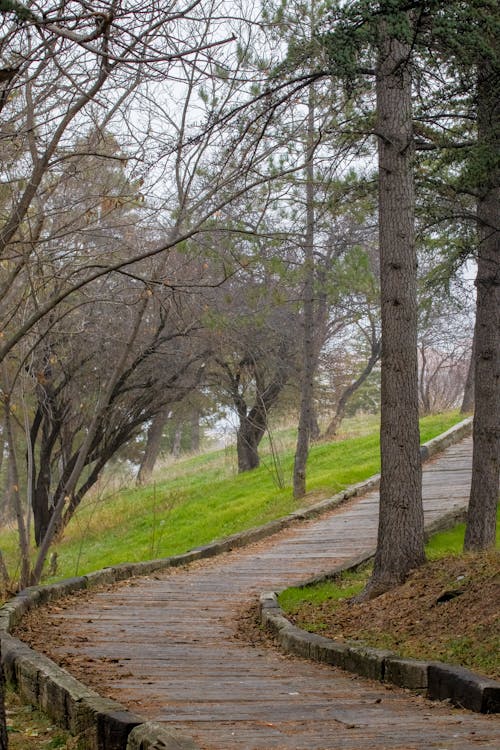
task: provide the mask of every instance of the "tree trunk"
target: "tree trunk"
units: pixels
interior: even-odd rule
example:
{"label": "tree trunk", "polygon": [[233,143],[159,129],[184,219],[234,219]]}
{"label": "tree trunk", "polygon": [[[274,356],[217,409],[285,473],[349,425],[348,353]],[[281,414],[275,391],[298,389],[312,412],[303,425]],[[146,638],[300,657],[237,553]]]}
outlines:
{"label": "tree trunk", "polygon": [[11,411],[10,399],[6,399],[5,404],[5,422],[6,436],[8,447],[8,479],[10,496],[13,502],[16,517],[19,540],[19,549],[21,557],[21,568],[19,584],[21,589],[31,584],[31,568],[30,551],[29,532],[23,511],[20,492],[20,482],[12,423],[10,415]]}
{"label": "tree trunk", "polygon": [[179,421],[176,425],[174,431],[172,447],[171,452],[174,457],[178,458],[181,452],[181,447],[183,431],[183,424]]}
{"label": "tree trunk", "polygon": [[318,417],[314,402],[311,405],[311,411],[310,434],[310,439],[313,441],[318,441],[321,436],[321,431],[320,426],[318,421]]}
{"label": "tree trunk", "polygon": [[5,705],[5,686],[4,673],[1,664],[1,643],[0,645],[0,750],[8,750],[8,739],[6,726]]}
{"label": "tree trunk", "polygon": [[240,473],[257,468],[260,464],[260,458],[258,452],[258,447],[266,430],[267,422],[267,412],[263,404],[253,406],[248,414],[244,415],[240,413],[240,420],[237,435],[237,444],[238,472]]}
{"label": "tree trunk", "polygon": [[421,490],[421,468],[418,411],[417,314],[416,276],[417,264],[414,235],[414,191],[412,169],[413,149],[410,56],[410,46],[390,36],[382,22],[376,82],[379,167],[379,226],[382,333],[381,428],[381,461],[380,510],[377,547],[373,574],[365,593],[365,597],[373,597],[402,582],[410,571],[424,562],[424,532]]}
{"label": "tree trunk", "polygon": [[160,450],[162,437],[164,428],[169,415],[169,409],[164,409],[157,414],[152,421],[147,433],[146,444],[140,467],[138,472],[136,481],[138,485],[145,485],[150,481]]}
{"label": "tree trunk", "polygon": [[431,414],[430,392],[429,387],[429,382],[427,372],[427,359],[424,345],[420,348],[421,365],[418,380],[419,395],[420,407],[419,411],[422,416]]}
{"label": "tree trunk", "polygon": [[310,432],[313,414],[314,373],[316,368],[314,338],[314,242],[315,222],[314,199],[314,152],[315,148],[314,127],[314,90],[310,85],[308,100],[307,148],[306,169],[306,228],[304,240],[304,279],[303,302],[303,325],[302,336],[303,354],[300,410],[296,451],[294,461],[293,484],[293,494],[296,499],[304,496],[306,491],[306,467],[309,450]]}
{"label": "tree trunk", "polygon": [[52,513],[52,509],[49,505],[49,489],[50,485],[44,481],[43,470],[41,470],[37,484],[34,490],[32,504],[34,528],[35,540],[36,546],[39,547],[43,540],[50,522]]}
{"label": "tree trunk", "polygon": [[473,458],[471,490],[464,546],[465,550],[481,550],[494,545],[496,536],[496,509],[499,497],[500,457],[500,234],[499,230],[500,182],[500,168],[497,154],[500,148],[500,84],[493,65],[485,64],[481,66],[478,84],[478,138],[481,162],[495,165],[484,177],[477,209],[479,242],[476,284],[477,290],[475,336],[476,345],[475,368],[475,410],[473,426]]}
{"label": "tree trunk", "polygon": [[193,452],[198,452],[200,448],[200,411],[197,407],[193,407],[191,412],[190,419],[190,450]]}

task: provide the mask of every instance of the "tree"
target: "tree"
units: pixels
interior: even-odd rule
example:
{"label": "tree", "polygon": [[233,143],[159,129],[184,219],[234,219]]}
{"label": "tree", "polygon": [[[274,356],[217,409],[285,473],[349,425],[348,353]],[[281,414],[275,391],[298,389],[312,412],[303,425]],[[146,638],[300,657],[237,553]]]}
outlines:
{"label": "tree", "polygon": [[[202,180],[214,155],[207,146],[220,140],[219,110],[240,93],[241,79],[211,55],[228,41],[224,24],[211,25],[208,5],[175,3],[165,11],[138,0],[124,8],[104,2],[102,24],[84,3],[51,4],[41,17],[16,4],[0,42],[6,58],[17,60],[22,50],[22,65],[2,78],[2,147],[12,138],[3,167],[0,283],[2,326],[0,358],[6,366],[2,392],[12,432],[8,459],[18,514],[23,561],[22,585],[39,579],[48,548],[110,459],[166,406],[181,399],[196,383],[203,356],[197,329],[200,317],[194,292],[206,283],[218,286],[224,280],[224,270],[208,278],[198,256],[194,264],[188,241],[218,209],[248,188],[236,183],[250,160],[241,136],[224,144],[224,161],[235,155],[230,169],[217,171],[211,183]],[[29,566],[30,525],[21,495],[26,492],[34,518],[38,555],[33,572]],[[174,94],[185,98],[182,107],[164,93],[175,79]],[[149,137],[161,120],[163,143]],[[248,182],[266,182],[258,167]],[[201,83],[207,82],[212,96],[207,99]],[[251,164],[259,165],[255,148]],[[194,138],[193,111],[198,119]],[[16,450],[23,439],[26,449]],[[119,145],[117,133],[127,142]]]}
{"label": "tree", "polygon": [[[422,511],[419,490],[418,426],[416,408],[416,376],[415,277],[416,257],[414,253],[412,162],[414,147],[412,115],[411,63],[418,65],[421,108],[414,128],[423,141],[418,148],[440,148],[446,162],[452,149],[463,154],[470,193],[479,190],[480,210],[485,212],[481,225],[490,227],[487,241],[482,236],[481,247],[488,257],[488,271],[477,279],[484,289],[497,289],[498,253],[497,233],[491,230],[495,197],[490,200],[498,186],[497,161],[490,156],[498,153],[498,131],[491,99],[486,103],[486,87],[478,87],[480,107],[488,112],[489,142],[481,138],[477,153],[489,154],[485,160],[471,159],[471,145],[466,138],[453,143],[457,130],[454,123],[470,121],[470,97],[460,76],[472,74],[479,62],[491,89],[492,80],[498,81],[498,58],[491,45],[492,29],[498,31],[498,6],[488,3],[437,3],[430,6],[418,3],[411,7],[399,2],[383,2],[373,6],[357,3],[338,9],[339,23],[326,38],[331,58],[342,74],[350,73],[353,88],[363,71],[356,45],[362,50],[369,49],[373,41],[374,28],[378,32],[379,60],[376,73],[377,105],[376,133],[379,145],[379,210],[382,304],[382,408],[381,448],[382,460],[381,511],[374,575],[366,593],[372,595],[401,580],[411,568],[423,561]],[[495,364],[490,370],[490,378],[483,367],[483,401],[491,406],[488,418],[476,402],[477,447],[474,461],[481,465],[479,443],[485,439],[483,458],[487,455],[488,501],[481,505],[490,529],[495,524],[492,509],[498,498],[498,379],[497,375],[498,317],[498,296],[491,294],[477,296],[484,301],[483,332],[488,330],[482,355],[478,350],[476,326],[476,357],[484,362],[487,349]],[[444,89],[459,97],[451,112],[442,106]],[[457,196],[456,183],[446,178],[442,182],[450,195]],[[399,228],[390,224],[391,217],[401,227],[399,252],[391,254],[391,242],[397,250]],[[408,273],[408,295],[402,294],[401,278]],[[439,78],[444,81],[444,88],[438,92],[433,82]],[[477,502],[469,514],[472,520],[479,506]],[[406,421],[405,435],[396,428]],[[402,252],[401,238],[407,242],[407,252]],[[438,137],[432,126],[437,124],[441,130]],[[402,409],[398,419],[396,397]],[[399,358],[406,345],[406,357]],[[482,392],[476,383],[476,397]],[[462,179],[462,189],[467,186],[467,180]],[[399,202],[393,200],[399,189]],[[492,98],[498,102],[496,90]],[[479,121],[479,133],[484,132]]]}
{"label": "tree", "polygon": [[[4,221],[0,233],[0,257],[3,263],[0,278],[0,297],[8,312],[19,302],[19,292],[24,289],[37,253],[36,222],[31,214],[39,199],[43,183],[57,180],[64,159],[77,150],[83,130],[103,132],[111,128],[127,134],[131,120],[126,109],[146,81],[178,79],[183,64],[198,67],[196,58],[202,52],[206,72],[213,73],[214,61],[209,52],[227,43],[228,39],[218,36],[222,27],[208,28],[206,6],[176,3],[164,10],[138,0],[124,6],[103,0],[97,13],[83,2],[65,3],[53,0],[40,16],[22,3],[8,3],[0,44],[4,59],[12,63],[0,84],[2,109],[1,135],[13,139],[18,158],[2,164],[4,181],[9,193],[4,202]],[[115,269],[112,259],[91,264],[76,277],[70,271],[66,279],[43,304],[25,311],[23,323],[5,330],[0,349],[0,360],[4,359],[37,322],[76,290]],[[133,132],[128,142],[137,149],[128,155],[141,163],[147,151],[143,141],[148,135],[147,128],[143,137]],[[149,248],[144,257],[158,255],[174,245],[177,237]],[[117,266],[122,267],[133,261],[121,257]],[[20,239],[27,240],[22,252],[17,252]],[[165,38],[172,41],[167,52]],[[19,232],[27,233],[29,237],[19,238]],[[141,258],[141,251],[136,249],[136,259]]]}
{"label": "tree", "polygon": [[238,421],[236,439],[239,472],[244,472],[258,467],[260,463],[258,447],[267,429],[270,414],[289,379],[292,370],[291,361],[295,352],[295,342],[286,330],[291,320],[285,315],[278,330],[274,326],[278,316],[274,315],[274,325],[253,327],[244,331],[242,327],[238,328],[238,341],[231,337],[219,352],[213,354],[213,360],[217,367],[219,383],[227,394],[226,399],[235,411]]}
{"label": "tree", "polygon": [[[368,357],[364,363],[361,370],[356,376],[348,385],[344,387],[337,399],[333,416],[330,420],[321,437],[325,440],[330,440],[335,437],[342,421],[345,417],[348,405],[354,395],[363,385],[367,381],[375,366],[380,359],[380,339],[376,328],[370,320],[371,324],[368,330],[370,334],[368,341],[369,350]],[[367,340],[365,337],[365,344]]]}
{"label": "tree", "polygon": [[[208,398],[202,393],[203,389],[197,388],[176,404],[170,404],[159,412],[151,421],[147,429],[144,448],[140,460],[140,464],[137,476],[137,484],[142,485],[147,484],[150,480],[159,455],[168,453],[177,457],[179,450],[200,451],[200,417],[207,407]],[[201,371],[199,381],[203,380]]]}
{"label": "tree", "polygon": [[[144,292],[141,283],[122,277],[121,282],[110,276],[101,284],[101,299],[96,297],[67,312],[62,321],[55,321],[40,337],[40,343],[34,347],[26,375],[33,386],[33,395],[26,404],[27,438],[27,491],[30,498],[38,553],[33,570],[24,570],[21,585],[39,580],[49,547],[54,538],[69,521],[85,495],[97,480],[108,461],[160,411],[183,398],[197,384],[200,365],[204,358],[203,343],[196,341],[196,310],[192,300],[163,287]],[[24,403],[20,371],[8,390],[10,420],[15,419],[14,403]],[[21,421],[17,430],[25,429]]]}
{"label": "tree", "polygon": [[[314,317],[314,288],[315,274],[314,253],[315,231],[315,212],[314,155],[316,146],[314,89],[312,83],[308,93],[305,171],[306,208],[305,227],[303,248],[304,256],[303,266],[304,276],[302,299],[302,364],[301,391],[298,433],[293,472],[293,493],[295,498],[304,497],[306,490],[306,466],[309,449],[310,435],[313,419],[313,410],[314,375],[317,367],[317,355],[315,344]],[[312,15],[311,22],[313,32],[314,19]]]}
{"label": "tree", "polygon": [[344,245],[342,254],[332,263],[332,276],[335,280],[336,286],[330,323],[332,334],[323,354],[323,369],[328,368],[328,385],[324,389],[323,400],[329,401],[333,390],[334,411],[321,437],[328,440],[334,437],[345,415],[350,401],[370,376],[380,359],[380,350],[379,273],[378,248],[372,235],[372,218],[369,213],[364,223],[353,226],[348,220],[343,234],[341,230],[342,224],[337,221],[337,241]]}
{"label": "tree", "polygon": [[[282,268],[273,267],[272,260],[265,258],[265,249],[256,256],[254,264],[247,255],[248,264],[214,295],[205,321],[211,337],[211,356],[206,369],[207,384],[213,389],[221,403],[229,406],[237,416],[237,441],[238,471],[243,472],[260,466],[259,445],[268,427],[269,416],[289,380],[295,372],[297,349],[296,331],[298,316],[290,289],[286,287]],[[255,237],[257,248],[265,244]],[[246,251],[251,248],[245,243]]]}
{"label": "tree", "polygon": [[[500,26],[498,3],[487,1],[436,3],[430,17],[432,22],[425,31],[420,46],[427,51],[426,60],[434,75],[440,66],[443,85],[426,106],[425,124],[433,127],[424,127],[425,147],[437,150],[448,169],[446,191],[455,204],[450,212],[451,219],[477,227],[477,243],[470,242],[465,258],[471,255],[477,259],[476,298],[476,322],[473,347],[475,362],[474,382],[473,473],[465,544],[467,548],[482,548],[490,545],[495,537],[500,471],[500,435],[498,428],[500,417],[499,365],[500,355],[498,273],[499,269],[498,215],[499,165],[499,122],[498,111],[499,75],[498,37]],[[442,107],[443,91],[447,91],[453,104],[448,111]],[[470,80],[476,80],[476,87],[471,87]],[[450,265],[457,258],[450,254]],[[462,205],[457,212],[458,198]],[[473,205],[475,200],[477,208],[474,214]]]}
{"label": "tree", "polygon": [[[478,250],[476,288],[477,298],[475,336],[475,409],[473,431],[474,442],[471,492],[464,545],[466,550],[486,548],[495,545],[496,531],[496,508],[498,503],[500,476],[500,232],[499,228],[500,182],[500,64],[498,53],[498,38],[486,36],[487,51],[483,59],[479,58],[477,91],[478,109],[478,170],[482,181],[477,185],[479,193],[477,211],[479,245]],[[494,12],[497,30],[500,13],[497,6]]]}
{"label": "tree", "polygon": [[419,412],[424,415],[457,408],[464,390],[467,373],[467,362],[470,351],[472,333],[471,326],[470,304],[467,299],[457,299],[447,292],[440,298],[439,291],[434,285],[429,291],[419,294],[419,325],[418,346],[419,382]]}
{"label": "tree", "polygon": [[152,473],[160,451],[165,424],[171,413],[170,404],[168,406],[160,410],[153,418],[147,430],[146,439],[146,443],[137,476],[137,484],[142,485],[146,484],[150,481]]}
{"label": "tree", "polygon": [[377,106],[376,130],[378,139],[379,167],[379,230],[382,336],[381,425],[381,472],[379,528],[373,574],[367,588],[368,597],[375,596],[403,580],[409,572],[424,562],[424,531],[421,492],[421,467],[419,443],[417,375],[417,263],[414,232],[414,193],[412,169],[413,144],[411,62],[411,41],[412,25],[408,13],[391,16],[392,4],[381,3],[382,17],[379,22],[379,42],[376,80]]}

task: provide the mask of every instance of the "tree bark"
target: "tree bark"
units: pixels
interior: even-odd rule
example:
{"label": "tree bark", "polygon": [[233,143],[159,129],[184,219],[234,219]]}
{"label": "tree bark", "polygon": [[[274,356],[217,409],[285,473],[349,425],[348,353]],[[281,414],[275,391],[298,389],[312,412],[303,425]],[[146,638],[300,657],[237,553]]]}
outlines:
{"label": "tree bark", "polygon": [[164,409],[157,414],[152,421],[147,433],[145,450],[137,476],[137,484],[142,485],[146,484],[150,481],[160,450],[163,432],[169,413],[169,409]]}
{"label": "tree bark", "polygon": [[260,418],[259,412],[249,415],[240,420],[237,436],[237,444],[238,472],[240,473],[257,468],[260,464],[260,459],[258,451],[258,447],[265,431],[267,420]]}
{"label": "tree bark", "polygon": [[178,458],[181,452],[181,447],[183,431],[183,425],[182,421],[178,421],[175,427],[174,431],[172,447],[171,452],[174,457]]}
{"label": "tree bark", "polygon": [[476,344],[475,369],[475,410],[473,426],[473,458],[471,490],[464,545],[466,550],[479,550],[494,546],[496,535],[496,509],[499,497],[500,459],[500,234],[499,230],[500,182],[500,167],[498,156],[500,145],[500,86],[498,72],[493,64],[483,64],[480,69],[478,84],[478,132],[479,158],[490,167],[484,177],[477,210],[479,243],[478,254],[475,338]]}
{"label": "tree bark", "polygon": [[410,571],[424,562],[424,532],[421,490],[421,468],[418,411],[417,315],[417,262],[414,235],[414,192],[412,168],[413,148],[410,58],[410,45],[391,36],[382,22],[380,28],[380,42],[376,81],[379,170],[379,235],[380,253],[382,336],[380,510],[377,547],[373,574],[364,596],[373,597],[402,582]]}
{"label": "tree bark", "polygon": [[293,483],[293,494],[296,499],[304,496],[306,492],[306,469],[313,412],[314,375],[316,367],[316,362],[314,340],[314,245],[315,223],[314,198],[314,152],[315,148],[314,127],[314,91],[311,85],[309,89],[308,104],[306,178],[306,228],[304,240],[304,273],[302,342],[303,348],[300,410],[297,443],[294,462]]}
{"label": "tree bark", "polygon": [[321,436],[321,431],[318,419],[317,411],[315,405],[314,400],[311,405],[311,415],[310,430],[309,435],[311,441],[318,441]]}
{"label": "tree bark", "polygon": [[0,750],[8,750],[8,738],[6,726],[5,705],[5,682],[3,669],[1,665],[1,643],[0,645]]}

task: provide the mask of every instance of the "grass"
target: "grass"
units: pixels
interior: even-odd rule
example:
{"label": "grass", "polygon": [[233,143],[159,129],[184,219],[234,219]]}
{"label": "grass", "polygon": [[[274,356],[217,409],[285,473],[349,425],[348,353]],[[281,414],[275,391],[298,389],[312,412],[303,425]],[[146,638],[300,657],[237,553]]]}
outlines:
{"label": "grass", "polygon": [[[142,488],[131,487],[112,492],[94,492],[82,505],[65,531],[63,539],[54,547],[58,557],[57,575],[45,578],[46,582],[88,572],[125,561],[132,562],[173,555],[290,513],[297,508],[335,494],[347,486],[363,480],[379,471],[379,442],[377,417],[345,420],[343,439],[312,446],[308,464],[308,495],[298,503],[293,498],[291,487],[293,464],[294,435],[292,431],[279,432],[273,442],[280,449],[279,458],[274,458],[267,445],[263,444],[261,468],[240,475],[236,474],[234,448],[214,451],[169,463],[156,475],[154,483]],[[454,412],[426,417],[421,420],[422,443],[439,434],[460,420],[460,414]],[[11,529],[0,532],[0,546],[11,572],[15,573],[17,542],[15,531]]]}
{"label": "grass", "polygon": [[9,750],[79,750],[80,745],[78,738],[73,737],[67,732],[53,725],[45,715],[30,706],[23,704],[15,692],[11,689],[6,690],[6,716],[9,746]]}
{"label": "grass", "polygon": [[[291,615],[296,615],[306,603],[316,607],[325,603],[341,602],[351,598],[361,592],[368,579],[371,572],[371,566],[366,566],[354,571],[347,571],[342,573],[335,579],[304,587],[291,587],[281,592],[278,597],[279,604],[285,613]],[[314,623],[302,623],[306,629],[319,629]]]}

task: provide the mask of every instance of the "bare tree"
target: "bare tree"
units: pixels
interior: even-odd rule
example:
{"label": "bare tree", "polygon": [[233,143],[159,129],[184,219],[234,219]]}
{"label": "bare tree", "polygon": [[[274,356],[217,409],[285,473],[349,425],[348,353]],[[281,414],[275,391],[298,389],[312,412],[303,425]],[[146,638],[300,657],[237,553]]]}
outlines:
{"label": "bare tree", "polygon": [[213,301],[213,311],[207,320],[211,341],[211,357],[207,367],[207,381],[213,388],[221,402],[231,408],[237,416],[237,442],[238,468],[240,472],[256,468],[260,463],[258,447],[267,429],[270,412],[277,404],[281,393],[296,370],[297,342],[295,333],[298,317],[290,294],[286,291],[284,278],[281,272],[272,272],[261,259],[257,268],[248,266],[221,289],[217,300]]}
{"label": "bare tree", "polygon": [[[205,66],[204,73],[213,72],[211,53],[233,37],[222,23],[210,29],[206,13],[211,10],[198,2],[183,4],[177,1],[167,9],[138,0],[125,6],[104,0],[90,11],[84,2],[73,2],[70,8],[56,0],[40,15],[19,3],[9,7],[0,43],[4,59],[12,61],[13,75],[5,78],[1,131],[2,137],[15,140],[9,159],[2,162],[2,176],[9,193],[3,196],[4,220],[0,233],[0,256],[3,262],[0,277],[0,295],[3,305],[2,318],[8,322],[29,282],[30,271],[40,255],[39,226],[48,194],[61,175],[68,158],[75,164],[82,151],[83,136],[90,131],[102,133],[111,128],[129,134],[127,159],[134,158],[136,166],[144,159],[144,135],[130,129],[131,115],[125,105],[132,104],[141,86],[152,80],[178,78],[189,69],[197,69],[202,54]],[[96,263],[89,258],[86,266],[80,264],[78,276],[69,270],[65,284],[57,284],[52,294],[34,308],[24,310],[23,324],[5,326],[0,355],[2,360],[40,319],[75,290],[114,269],[113,259],[101,257]],[[146,258],[174,245],[176,238],[149,247]],[[96,143],[91,141],[85,147],[96,156]],[[101,151],[99,155],[102,159],[122,158]],[[117,263],[121,267],[129,261],[122,253]]]}

